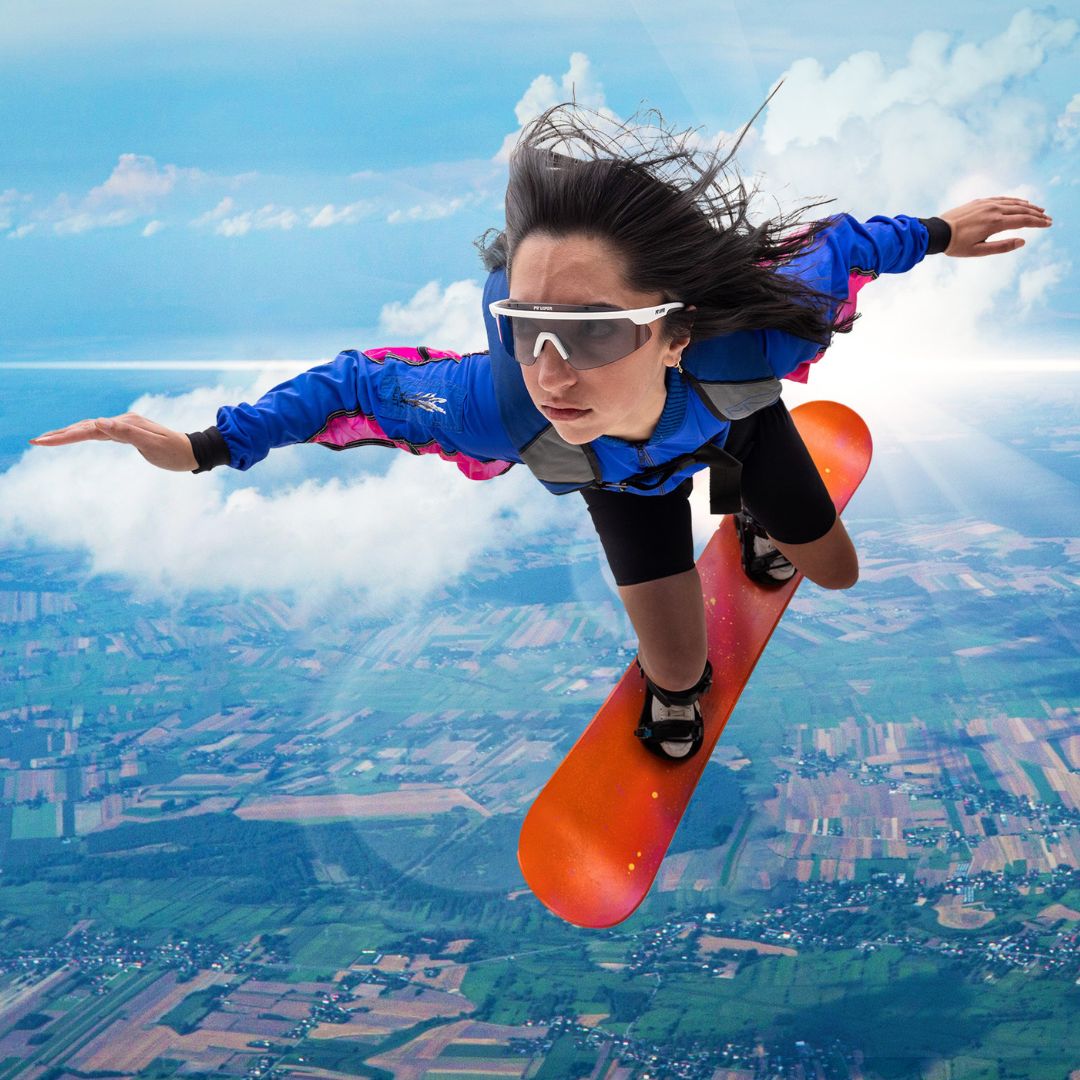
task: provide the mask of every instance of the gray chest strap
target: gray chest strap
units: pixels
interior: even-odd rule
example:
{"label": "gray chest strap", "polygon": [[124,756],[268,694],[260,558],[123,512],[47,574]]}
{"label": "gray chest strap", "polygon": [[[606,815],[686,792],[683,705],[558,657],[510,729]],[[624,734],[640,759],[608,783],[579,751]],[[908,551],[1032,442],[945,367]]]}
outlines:
{"label": "gray chest strap", "polygon": [[[559,494],[594,486],[626,490],[655,488],[688,463],[706,462],[710,469],[710,507],[713,514],[731,513],[740,508],[740,464],[733,456],[711,442],[688,453],[617,482],[604,482],[600,465],[590,446],[567,443],[531,403],[518,362],[494,349],[490,354],[497,403],[505,427],[524,463],[547,488]],[[684,370],[683,376],[711,414],[723,421],[739,420],[780,399],[780,382],[774,377],[734,382],[704,382]]]}

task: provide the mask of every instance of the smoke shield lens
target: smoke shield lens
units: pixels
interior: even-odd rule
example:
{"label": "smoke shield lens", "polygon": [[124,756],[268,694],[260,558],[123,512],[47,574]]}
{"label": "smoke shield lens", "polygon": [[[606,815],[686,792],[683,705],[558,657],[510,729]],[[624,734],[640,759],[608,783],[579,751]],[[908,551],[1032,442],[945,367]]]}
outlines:
{"label": "smoke shield lens", "polygon": [[634,352],[651,338],[651,328],[647,325],[638,325],[628,318],[604,319],[534,319],[497,315],[500,339],[510,355],[526,366],[532,366],[537,360],[537,338],[544,333],[555,337],[562,346],[558,351],[574,369],[585,370],[609,364]]}

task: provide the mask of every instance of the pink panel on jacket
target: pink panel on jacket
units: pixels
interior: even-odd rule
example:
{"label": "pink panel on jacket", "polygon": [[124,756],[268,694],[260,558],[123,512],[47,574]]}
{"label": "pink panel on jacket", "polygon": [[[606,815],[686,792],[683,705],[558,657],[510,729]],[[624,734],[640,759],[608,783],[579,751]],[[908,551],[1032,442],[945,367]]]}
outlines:
{"label": "pink panel on jacket", "polygon": [[[856,311],[857,305],[857,294],[862,287],[874,279],[874,275],[853,273],[848,278],[849,288],[848,296],[839,307],[834,322],[840,322]],[[807,383],[811,365],[815,363],[824,355],[825,349],[821,349],[813,358],[802,363],[783,378],[802,383]]]}
{"label": "pink panel on jacket", "polygon": [[364,355],[378,363],[382,363],[388,355],[414,366],[420,366],[433,362],[449,359],[456,361],[462,360],[460,354],[450,351],[432,349],[425,347],[422,354],[418,348],[400,347],[381,347],[373,349],[364,350]]}
{"label": "pink panel on jacket", "polygon": [[[340,449],[359,444],[374,444],[397,447],[417,455],[436,454],[444,460],[452,462],[469,479],[486,480],[507,472],[514,463],[500,460],[482,462],[455,451],[447,452],[435,441],[419,444],[389,437],[374,418],[360,414],[336,416],[327,423],[325,427],[308,441],[325,444]],[[425,349],[423,354],[414,348],[386,347],[363,351],[364,355],[376,363],[381,363],[389,356],[415,366],[448,359],[460,361],[460,355],[449,351]]]}

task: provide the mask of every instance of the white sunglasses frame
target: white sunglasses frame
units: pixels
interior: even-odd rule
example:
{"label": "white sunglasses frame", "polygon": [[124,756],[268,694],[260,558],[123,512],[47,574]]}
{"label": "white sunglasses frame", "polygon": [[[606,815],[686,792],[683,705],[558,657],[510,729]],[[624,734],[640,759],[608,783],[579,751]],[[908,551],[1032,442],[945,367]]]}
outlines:
{"label": "white sunglasses frame", "polygon": [[663,317],[671,311],[685,307],[684,302],[672,302],[657,306],[632,309],[599,308],[582,306],[528,304],[508,300],[490,302],[488,306],[492,316],[527,317],[532,319],[573,320],[616,318],[627,318],[638,325],[645,325]]}

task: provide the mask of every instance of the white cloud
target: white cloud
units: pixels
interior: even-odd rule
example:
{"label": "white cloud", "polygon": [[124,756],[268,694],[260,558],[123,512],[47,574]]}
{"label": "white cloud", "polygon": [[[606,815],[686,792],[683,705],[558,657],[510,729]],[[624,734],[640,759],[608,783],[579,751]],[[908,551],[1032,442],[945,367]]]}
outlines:
{"label": "white cloud", "polygon": [[93,229],[117,227],[132,223],[138,215],[136,210],[128,207],[96,212],[72,208],[64,195],[56,203],[57,207],[68,211],[53,222],[53,231],[58,235],[70,235],[79,234]]}
{"label": "white cloud", "polygon": [[307,225],[311,228],[324,228],[342,224],[354,224],[371,215],[375,209],[375,204],[369,200],[360,200],[337,208],[332,204],[327,204],[317,211],[313,208],[308,208],[307,212],[311,215]]}
{"label": "white cloud", "polygon": [[141,235],[144,237],[149,237],[154,235],[164,227],[162,221],[156,219],[147,223],[147,224],[143,229]]}
{"label": "white cloud", "polygon": [[211,226],[216,234],[228,237],[243,236],[254,230],[280,229],[286,231],[304,223],[311,228],[325,228],[346,224],[355,224],[377,211],[377,205],[369,200],[361,200],[341,206],[326,204],[321,207],[309,206],[300,211],[288,206],[280,206],[270,203],[256,209],[238,211],[236,201],[230,196],[226,196],[216,206],[193,219],[190,224],[195,227]]}
{"label": "white cloud", "polygon": [[486,350],[487,342],[481,307],[483,290],[480,284],[470,279],[452,282],[443,291],[436,281],[429,282],[404,303],[395,302],[384,306],[381,311],[378,331],[386,344],[412,345],[425,344],[437,349],[446,349],[460,353]]}
{"label": "white cloud", "polygon": [[[808,193],[830,192],[851,204],[883,199],[896,206],[902,199],[932,207],[942,195],[942,184],[979,173],[1004,185],[1017,185],[1031,176],[1033,160],[1046,141],[1047,122],[1041,106],[1004,87],[1017,73],[1005,70],[993,84],[978,66],[977,46],[960,46],[968,52],[966,71],[972,91],[961,98],[959,78],[947,78],[959,62],[943,57],[939,70],[929,70],[916,44],[929,35],[919,35],[911,49],[908,65],[890,73],[877,54],[857,53],[827,75],[816,61],[798,61],[784,73],[784,83],[767,110],[761,141],[738,154],[768,175],[770,190],[788,181]],[[937,80],[947,87],[940,97],[933,92]]]}
{"label": "white cloud", "polygon": [[235,201],[229,196],[224,196],[213,209],[205,212],[191,222],[192,226],[200,227],[218,222],[230,214],[236,207]]}
{"label": "white cloud", "polygon": [[[828,71],[815,59],[796,60],[782,75],[784,82],[763,115],[760,139],[745,139],[735,158],[740,175],[760,177],[761,200],[787,209],[829,196],[836,199],[807,213],[817,217],[844,211],[863,221],[876,214],[931,217],[978,198],[1013,195],[1044,204],[1034,182],[1051,137],[1051,122],[1042,105],[1024,95],[1020,84],[1054,53],[1068,50],[1080,31],[1077,23],[1024,9],[1015,14],[1004,31],[979,42],[950,45],[950,36],[936,31],[915,35],[905,63],[891,67],[875,52],[856,52]],[[938,363],[942,357],[988,355],[1000,351],[1000,333],[1036,306],[1071,267],[1068,258],[1056,256],[1054,230],[1022,229],[1025,246],[1014,252],[970,260],[931,256],[907,274],[870,283],[857,299],[863,316],[849,337],[836,339],[825,365],[848,351],[904,363]],[[760,218],[775,213],[767,204]]]}
{"label": "white cloud", "polygon": [[1058,261],[1047,261],[1029,269],[1019,277],[1018,288],[1019,314],[1026,315],[1040,302],[1044,300],[1052,287],[1059,282],[1066,279],[1071,265],[1066,259]]}
{"label": "white cloud", "polygon": [[120,154],[117,165],[104,183],[91,189],[86,198],[88,205],[95,205],[116,201],[141,205],[154,201],[170,194],[181,179],[196,181],[204,176],[198,169],[183,169],[171,164],[159,168],[152,157],[130,153]]}
{"label": "white cloud", "polygon": [[837,139],[848,120],[871,121],[888,114],[894,106],[909,108],[927,105],[942,113],[954,115],[964,109],[998,108],[1007,83],[1034,73],[1052,52],[1067,49],[1080,29],[1075,19],[1057,19],[1026,8],[1014,14],[1006,30],[981,44],[963,43],[950,50],[950,35],[942,31],[925,31],[916,35],[909,50],[907,65],[890,72],[880,54],[869,50],[852,54],[827,75],[819,61],[809,58],[796,61],[785,74],[785,86],[770,104],[762,135],[767,151],[775,155],[791,144],[811,145],[825,139]]}
{"label": "white cloud", "polygon": [[1080,93],[1075,93],[1067,104],[1063,112],[1057,118],[1054,138],[1064,150],[1070,151],[1080,145]]}
{"label": "white cloud", "polygon": [[230,217],[225,217],[218,221],[214,230],[217,234],[229,237],[242,236],[253,230],[266,230],[273,229],[290,230],[302,221],[297,212],[287,207],[278,207],[273,204],[268,204],[256,210],[245,211]]}
{"label": "white cloud", "polygon": [[481,200],[482,194],[433,199],[421,204],[417,204],[406,210],[393,210],[386,219],[388,223],[395,224],[406,222],[435,220],[450,216],[462,209]]}
{"label": "white cloud", "polygon": [[10,212],[12,205],[19,200],[19,193],[14,189],[8,189],[0,193],[0,229],[7,229],[11,227],[12,221]]}
{"label": "white cloud", "polygon": [[[284,590],[316,608],[330,603],[360,612],[363,606],[420,602],[469,570],[489,552],[514,549],[550,527],[576,523],[581,509],[544,491],[523,466],[486,482],[469,481],[449,462],[399,452],[385,475],[272,484],[269,495],[250,485],[248,478],[224,467],[200,476],[159,471],[148,465],[131,446],[97,442],[30,450],[0,478],[0,542],[9,547],[54,546],[86,551],[92,574],[117,574],[140,595],[179,599],[203,589]],[[180,432],[202,429],[221,402],[255,401],[283,375],[267,371],[247,387],[209,387],[179,397],[147,396],[132,403],[130,410]],[[306,455],[327,455],[320,446],[277,449],[256,467],[260,481],[272,476],[280,458],[285,475]],[[336,454],[347,475],[348,461]]]}
{"label": "white cloud", "polygon": [[950,35],[934,30],[915,35],[905,64],[891,69],[877,52],[855,52],[829,72],[815,59],[797,60],[783,75],[784,82],[767,109],[759,143],[739,150],[740,158],[767,174],[770,191],[787,182],[809,194],[830,193],[849,205],[901,207],[905,202],[925,215],[947,207],[934,205],[943,197],[942,185],[959,186],[967,176],[980,175],[998,187],[980,194],[1004,194],[1030,181],[1036,156],[1045,148],[1050,123],[1042,105],[1022,95],[1016,84],[1034,72],[1052,52],[1066,51],[1080,31],[1080,23],[1025,10],[1015,13],[1006,30],[982,43],[961,43],[950,50]]}
{"label": "white cloud", "polygon": [[123,226],[150,215],[161,202],[173,194],[180,183],[195,184],[206,178],[199,169],[183,168],[170,164],[159,167],[152,157],[130,153],[123,153],[107,179],[101,184],[94,187],[84,196],[73,199],[63,192],[41,216],[52,223],[53,231],[59,235],[79,234],[93,229]]}
{"label": "white cloud", "polygon": [[8,238],[13,239],[21,239],[35,230],[36,226],[33,222],[19,226],[8,233]]}
{"label": "white cloud", "polygon": [[603,88],[593,73],[590,61],[586,54],[574,51],[571,55],[568,70],[563,73],[558,82],[547,74],[541,74],[534,79],[514,108],[519,125],[518,130],[507,135],[495,156],[494,161],[506,162],[525,125],[549,108],[561,102],[573,100],[589,108],[610,120],[618,122],[618,116],[607,107]]}

